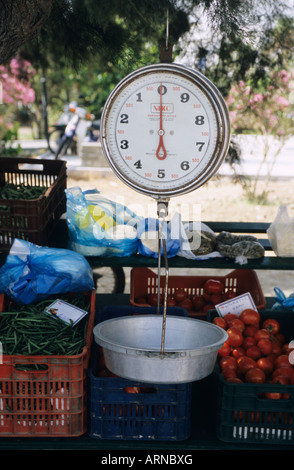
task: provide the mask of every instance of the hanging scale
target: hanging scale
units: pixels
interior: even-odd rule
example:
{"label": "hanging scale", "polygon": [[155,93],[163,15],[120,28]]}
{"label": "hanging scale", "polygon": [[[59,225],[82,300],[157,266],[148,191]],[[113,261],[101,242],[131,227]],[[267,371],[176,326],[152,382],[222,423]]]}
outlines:
{"label": "hanging scale", "polygon": [[166,44],[161,48],[161,62],[139,68],[122,79],[110,94],[105,104],[101,118],[101,143],[107,161],[115,174],[127,185],[134,190],[151,197],[157,201],[157,211],[159,220],[158,241],[158,312],[159,307],[160,273],[162,247],[165,261],[165,283],[161,353],[164,354],[164,342],[166,314],[168,275],[168,267],[165,238],[163,229],[168,211],[168,203],[170,198],[191,192],[205,183],[218,169],[226,156],[230,139],[230,125],[227,108],[223,98],[215,85],[199,72],[187,66],[172,62],[172,49],[168,39],[168,23]]}

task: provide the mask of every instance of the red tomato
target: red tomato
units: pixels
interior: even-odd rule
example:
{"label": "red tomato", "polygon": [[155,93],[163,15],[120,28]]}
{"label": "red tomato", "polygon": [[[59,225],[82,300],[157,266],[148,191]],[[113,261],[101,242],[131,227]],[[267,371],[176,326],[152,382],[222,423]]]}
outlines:
{"label": "red tomato", "polygon": [[281,393],[277,392],[266,392],[265,394],[265,398],[268,399],[281,399],[282,395]]}
{"label": "red tomato", "polygon": [[286,343],[286,337],[280,332],[278,332],[278,333],[274,335],[277,340],[282,344]]}
{"label": "red tomato", "polygon": [[222,374],[223,376],[226,380],[230,378],[237,378],[237,375],[235,370],[234,369],[226,368],[223,371],[222,369]]}
{"label": "red tomato", "polygon": [[224,294],[224,300],[228,300],[236,297],[236,295],[237,295],[235,291],[231,289],[227,290]]}
{"label": "red tomato", "polygon": [[204,300],[201,295],[194,295],[192,298],[192,302],[193,308],[197,311],[201,311],[203,308],[205,304]]}
{"label": "red tomato", "polygon": [[257,343],[257,345],[261,351],[261,353],[265,356],[266,356],[272,353],[273,349],[273,343],[268,339],[265,338],[260,340]]}
{"label": "red tomato", "polygon": [[172,307],[176,306],[176,302],[174,298],[172,297],[171,297],[167,299],[167,305],[168,307]]}
{"label": "red tomato", "polygon": [[[292,380],[288,377],[280,375],[276,375],[272,380],[272,383],[283,384],[281,385],[286,385],[290,384],[290,380]],[[294,376],[293,377],[294,379]]]}
{"label": "red tomato", "polygon": [[264,383],[266,380],[266,376],[264,372],[259,368],[257,367],[255,367],[248,370],[245,375],[245,381],[249,383]]}
{"label": "red tomato", "polygon": [[266,329],[258,329],[254,335],[254,339],[255,338],[257,342],[261,339],[265,339],[264,338],[268,339],[270,336],[270,334],[268,330]]}
{"label": "red tomato", "polygon": [[275,335],[279,332],[280,328],[279,322],[275,319],[265,319],[262,324],[262,328],[268,329],[270,333]]}
{"label": "red tomato", "polygon": [[223,346],[218,350],[218,354],[221,358],[222,357],[230,355],[231,349],[230,344],[229,346],[228,342],[225,342]]}
{"label": "red tomato", "polygon": [[246,354],[249,358],[250,357],[255,360],[259,359],[261,356],[261,352],[258,346],[254,345],[249,347],[246,349]]}
{"label": "red tomato", "polygon": [[245,375],[248,370],[252,368],[256,368],[256,360],[255,362],[252,358],[245,356],[243,356],[238,359],[237,360],[238,368],[241,373]]}
{"label": "red tomato", "polygon": [[140,387],[134,386],[135,387],[129,386],[127,387],[125,387],[124,390],[125,393],[140,393]]}
{"label": "red tomato", "polygon": [[188,297],[186,298],[182,301],[178,303],[178,306],[182,308],[187,310],[191,310],[192,308],[192,303],[191,299],[189,299]]}
{"label": "red tomato", "polygon": [[242,346],[245,350],[250,347],[256,345],[256,339],[255,341],[254,337],[248,336],[250,337],[246,337],[243,339]]}
{"label": "red tomato", "polygon": [[205,302],[206,303],[212,304],[211,298],[211,294],[206,294],[208,293],[203,292],[203,296],[202,294],[203,299]]}
{"label": "red tomato", "polygon": [[285,377],[289,377],[287,378],[291,381],[294,376],[294,369],[291,367],[281,367],[274,370],[272,375],[273,379],[278,376]]}
{"label": "red tomato", "polygon": [[284,343],[282,347],[282,354],[290,354],[291,351],[293,351],[293,345],[291,348],[290,343]]}
{"label": "red tomato", "polygon": [[219,362],[220,366],[221,369],[223,370],[228,368],[232,369],[236,371],[237,369],[237,361],[234,357],[230,356],[224,356],[226,357],[222,357]]}
{"label": "red tomato", "polygon": [[[156,293],[152,293],[154,294],[149,294],[148,297],[148,303],[152,306],[157,306],[158,300],[158,294]],[[160,305],[161,305],[163,300],[163,296],[161,294],[160,296]]]}
{"label": "red tomato", "polygon": [[205,281],[203,288],[203,289],[206,294],[219,294],[223,293],[224,289],[224,286],[222,282],[218,280],[212,279],[208,279],[210,280]]}
{"label": "red tomato", "polygon": [[211,301],[213,305],[216,305],[224,301],[222,294],[212,294],[211,297]]}
{"label": "red tomato", "polygon": [[243,337],[242,333],[239,329],[234,327],[231,327],[227,329],[228,338],[227,342],[228,342],[230,346],[237,347],[242,345],[243,341]]}
{"label": "red tomato", "polygon": [[269,376],[272,372],[274,368],[273,362],[271,358],[267,356],[266,356],[258,359],[257,362],[258,367],[263,370],[266,375]]}
{"label": "red tomato", "polygon": [[272,353],[266,356],[266,357],[270,359],[274,365],[274,360],[275,360],[277,356],[274,354]]}
{"label": "red tomato", "polygon": [[187,293],[184,288],[179,288],[175,290],[174,294],[174,298],[176,301],[177,302],[181,302],[185,299],[187,298]]}
{"label": "red tomato", "polygon": [[278,343],[280,342],[272,341],[272,354],[275,354],[273,355],[278,356],[282,354],[282,348],[280,344]]}
{"label": "red tomato", "polygon": [[290,367],[291,365],[289,361],[288,355],[284,354],[282,354],[275,359],[274,364],[274,368],[276,369],[280,367]]}
{"label": "red tomato", "polygon": [[256,311],[253,309],[244,309],[240,314],[240,318],[245,324],[246,325],[259,325],[260,321],[260,314]]}
{"label": "red tomato", "polygon": [[214,324],[224,329],[226,329],[227,324],[226,323],[225,319],[221,317],[218,316],[213,319],[213,324]]}
{"label": "red tomato", "polygon": [[258,326],[254,325],[247,325],[249,326],[245,326],[245,328],[243,334],[246,337],[254,337],[255,334],[258,330],[259,329]]}
{"label": "red tomato", "polygon": [[234,319],[232,319],[230,323],[231,328],[232,327],[235,327],[239,329],[240,329],[241,332],[244,332],[245,328],[245,325],[243,321],[238,318]]}
{"label": "red tomato", "polygon": [[211,304],[208,304],[204,305],[203,309],[203,313],[209,312],[208,311],[213,309],[213,305]]}
{"label": "red tomato", "polygon": [[232,348],[231,355],[237,359],[242,356],[245,356],[245,350],[241,347],[237,347],[233,349]]}
{"label": "red tomato", "polygon": [[226,378],[227,381],[231,383],[243,383],[243,382],[240,378],[234,377],[230,377]]}
{"label": "red tomato", "polygon": [[231,321],[235,319],[238,319],[238,316],[235,314],[229,313],[224,316],[224,317],[227,323],[227,326],[230,327],[231,325]]}

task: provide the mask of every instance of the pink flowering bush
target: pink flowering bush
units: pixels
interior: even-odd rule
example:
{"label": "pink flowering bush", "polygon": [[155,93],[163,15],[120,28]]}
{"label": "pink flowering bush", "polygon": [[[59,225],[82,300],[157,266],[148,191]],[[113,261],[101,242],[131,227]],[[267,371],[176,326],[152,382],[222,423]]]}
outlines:
{"label": "pink flowering bush", "polygon": [[291,113],[291,104],[288,98],[294,87],[294,69],[290,72],[284,70],[272,73],[268,84],[257,91],[251,86],[242,81],[232,87],[226,101],[229,111],[232,128],[236,133],[270,134],[277,137],[290,134],[293,130],[293,121]]}
{"label": "pink flowering bush", "polygon": [[18,125],[14,118],[14,111],[19,105],[26,106],[35,101],[35,93],[30,83],[35,73],[35,71],[29,62],[21,58],[13,58],[8,66],[0,65],[0,154],[5,152],[7,148],[14,138],[16,138]]}
{"label": "pink flowering bush", "polygon": [[241,81],[237,84],[232,86],[226,101],[228,107],[232,130],[236,134],[253,134],[262,136],[263,140],[263,153],[261,162],[256,176],[253,182],[249,185],[249,189],[251,196],[256,197],[258,180],[262,166],[268,158],[271,148],[272,139],[274,138],[278,145],[266,178],[266,185],[269,181],[271,176],[271,171],[278,157],[288,138],[293,135],[294,129],[293,99],[294,87],[294,69],[290,71],[285,70],[273,71],[270,75],[266,84],[262,83],[256,89],[249,83]]}

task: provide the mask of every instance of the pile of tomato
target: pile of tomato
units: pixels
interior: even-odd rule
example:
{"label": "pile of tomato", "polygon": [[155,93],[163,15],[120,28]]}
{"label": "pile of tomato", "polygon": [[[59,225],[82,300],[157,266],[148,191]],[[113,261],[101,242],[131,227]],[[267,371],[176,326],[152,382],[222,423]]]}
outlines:
{"label": "pile of tomato", "polygon": [[[225,329],[228,335],[228,339],[218,351],[218,361],[221,372],[226,380],[233,383],[262,383],[294,385],[294,361],[291,354],[292,349],[281,330],[279,321],[274,318],[270,318],[262,320],[259,312],[252,309],[245,309],[238,315],[229,313],[223,317],[214,317],[213,323]],[[269,398],[283,398],[282,394],[277,394]]]}
{"label": "pile of tomato", "polygon": [[[168,295],[167,302],[167,307],[180,307],[185,309],[189,312],[191,311],[205,313],[209,310],[213,309],[215,305],[235,297],[237,294],[235,290],[231,289],[226,290],[224,285],[219,279],[207,279],[204,283],[202,289],[202,294],[198,294],[188,295],[187,289],[180,287],[176,288],[173,292]],[[138,297],[134,300],[137,304],[144,305],[157,306],[158,300],[158,293],[152,293],[145,296]],[[161,306],[163,304],[163,295],[160,293],[159,301]]]}

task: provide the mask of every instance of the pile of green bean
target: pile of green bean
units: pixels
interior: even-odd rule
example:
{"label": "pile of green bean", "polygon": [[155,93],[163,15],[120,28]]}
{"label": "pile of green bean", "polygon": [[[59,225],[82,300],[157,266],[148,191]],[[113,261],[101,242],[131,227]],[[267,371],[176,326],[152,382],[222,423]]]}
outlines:
{"label": "pile of green bean", "polygon": [[[2,344],[3,354],[12,355],[24,355],[28,356],[35,355],[76,355],[81,353],[85,344],[88,320],[88,316],[84,317],[85,321],[81,320],[78,324],[73,327],[57,317],[53,316],[44,312],[47,306],[51,304],[55,298],[40,302],[26,306],[22,306],[15,308],[15,304],[5,312],[0,313],[0,340]],[[66,301],[87,310],[85,305],[81,306],[81,302],[82,298],[78,296]]]}
{"label": "pile of green bean", "polygon": [[37,186],[22,184],[23,183],[17,184],[7,182],[2,186],[0,186],[0,199],[8,199],[21,200],[19,199],[30,200],[36,199],[45,193],[48,188],[44,186]]}

